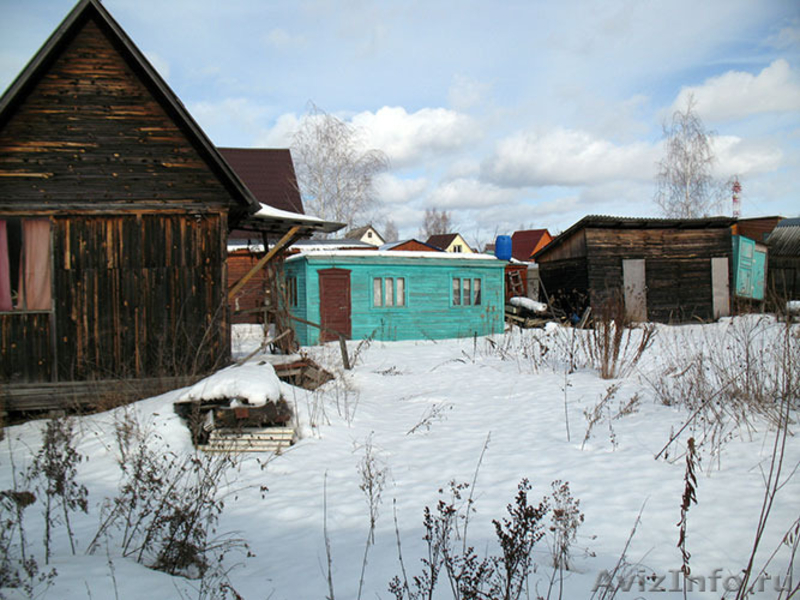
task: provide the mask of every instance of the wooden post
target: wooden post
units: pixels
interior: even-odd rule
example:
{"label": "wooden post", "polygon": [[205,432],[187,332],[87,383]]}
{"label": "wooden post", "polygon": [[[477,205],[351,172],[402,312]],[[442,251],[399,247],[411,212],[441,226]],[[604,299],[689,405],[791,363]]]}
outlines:
{"label": "wooden post", "polygon": [[265,254],[251,270],[238,281],[228,292],[228,300],[230,301],[254,275],[260,271],[276,254],[289,244],[292,239],[298,234],[301,226],[293,226],[279,241],[276,245]]}
{"label": "wooden post", "polygon": [[340,350],[342,355],[343,365],[346,370],[351,370],[351,367],[347,350],[345,338],[344,336],[340,334],[339,339]]}

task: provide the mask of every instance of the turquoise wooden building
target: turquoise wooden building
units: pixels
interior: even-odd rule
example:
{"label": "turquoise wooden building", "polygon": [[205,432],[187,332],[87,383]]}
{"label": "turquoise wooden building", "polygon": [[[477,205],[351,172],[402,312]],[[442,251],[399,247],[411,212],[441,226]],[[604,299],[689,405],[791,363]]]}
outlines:
{"label": "turquoise wooden building", "polygon": [[295,322],[297,339],[304,346],[337,338],[330,330],[341,333],[349,339],[371,338],[389,341],[397,340],[440,339],[499,333],[504,329],[504,269],[506,262],[487,255],[459,255],[434,252],[370,251],[337,251],[294,255],[285,261],[285,272],[290,312],[303,320],[322,325],[323,330],[300,322]]}
{"label": "turquoise wooden building", "polygon": [[733,243],[733,270],[735,295],[739,297],[754,300],[763,300],[766,280],[766,263],[767,251],[766,246],[742,235],[733,235],[732,239]]}

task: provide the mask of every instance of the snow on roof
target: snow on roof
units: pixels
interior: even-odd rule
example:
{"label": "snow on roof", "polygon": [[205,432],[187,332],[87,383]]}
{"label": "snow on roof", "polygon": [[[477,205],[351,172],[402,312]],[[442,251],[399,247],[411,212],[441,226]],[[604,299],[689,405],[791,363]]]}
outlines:
{"label": "snow on roof", "polygon": [[265,361],[261,361],[230,366],[203,379],[187,389],[177,398],[177,402],[192,400],[216,400],[226,398],[233,398],[246,399],[252,406],[265,405],[268,401],[278,401],[281,397],[281,384],[272,365]]}
{"label": "snow on roof", "polygon": [[341,250],[307,251],[304,249],[300,254],[287,258],[287,260],[295,260],[302,257],[339,257],[343,258],[370,257],[415,258],[453,260],[479,260],[500,262],[504,263],[507,261],[501,261],[492,255],[472,253],[454,253],[438,252],[418,251],[346,250]]}
{"label": "snow on roof", "polygon": [[301,214],[280,209],[261,203],[261,207],[253,216],[257,218],[269,219],[273,218],[286,219],[317,224],[322,224],[326,222],[322,219],[309,215]]}

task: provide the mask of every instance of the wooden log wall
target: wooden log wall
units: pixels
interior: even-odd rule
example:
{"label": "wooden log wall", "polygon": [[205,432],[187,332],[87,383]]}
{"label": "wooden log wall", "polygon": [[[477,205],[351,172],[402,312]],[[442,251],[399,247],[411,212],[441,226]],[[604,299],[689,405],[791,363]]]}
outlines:
{"label": "wooden log wall", "polygon": [[116,206],[129,203],[184,206],[221,205],[231,202],[230,196],[168,112],[156,99],[97,23],[90,20],[81,29],[0,129],[0,205],[58,205],[63,208],[77,206],[102,208],[101,204]]}
{"label": "wooden log wall", "polygon": [[547,295],[547,299],[552,305],[568,314],[576,313],[580,315],[589,303],[589,290],[588,267],[587,258],[579,258],[563,259],[539,263],[539,274],[541,283]]}
{"label": "wooden log wall", "polygon": [[134,215],[82,218],[58,217],[54,219],[55,282],[58,376],[61,381],[126,377],[155,377],[193,374],[208,371],[229,357],[225,265],[222,241],[226,235],[223,215],[138,214]]}
{"label": "wooden log wall", "polygon": [[0,313],[0,382],[48,382],[52,380],[53,372],[53,354],[51,313],[27,312],[23,313]]}
{"label": "wooden log wall", "polygon": [[586,230],[588,265],[588,282],[592,307],[597,308],[614,295],[622,292],[622,260],[627,259],[645,259],[648,319],[666,322],[684,322],[696,319],[709,320],[713,319],[711,257],[730,257],[732,253],[730,228],[688,229],[597,229]]}
{"label": "wooden log wall", "polygon": [[800,300],[800,257],[782,256],[769,255],[768,260],[768,286],[769,292],[773,300],[779,303],[779,305],[788,300]]}

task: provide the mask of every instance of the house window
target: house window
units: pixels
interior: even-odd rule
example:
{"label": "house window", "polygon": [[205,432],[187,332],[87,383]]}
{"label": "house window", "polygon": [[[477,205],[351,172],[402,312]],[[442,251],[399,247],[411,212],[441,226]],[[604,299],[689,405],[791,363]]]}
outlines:
{"label": "house window", "polygon": [[481,280],[476,278],[453,278],[452,293],[453,294],[452,301],[453,306],[477,306],[482,304],[481,289]]}
{"label": "house window", "polygon": [[288,277],[287,280],[287,293],[289,306],[296,307],[298,306],[298,296],[297,277]]}
{"label": "house window", "polygon": [[383,278],[373,278],[373,306],[378,307],[403,307],[406,305],[405,298],[405,278],[399,277],[387,277]]}
{"label": "house window", "polygon": [[458,253],[462,252],[462,246],[463,245],[457,244],[453,246],[453,252]]}
{"label": "house window", "polygon": [[5,218],[0,220],[0,311],[24,310],[37,311],[50,311],[52,306],[51,273],[51,242],[50,223],[48,219]]}

